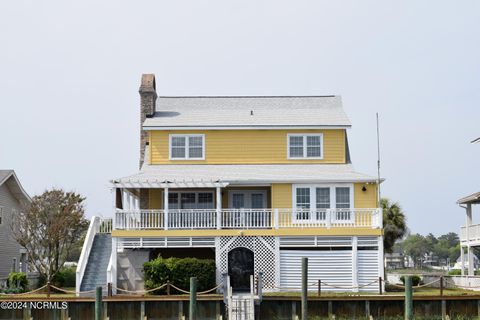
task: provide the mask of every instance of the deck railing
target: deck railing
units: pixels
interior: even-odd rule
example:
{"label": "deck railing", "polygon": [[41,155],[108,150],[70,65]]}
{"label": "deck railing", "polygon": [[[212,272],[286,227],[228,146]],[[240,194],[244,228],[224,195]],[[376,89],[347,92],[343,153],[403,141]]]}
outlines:
{"label": "deck railing", "polygon": [[462,243],[467,242],[475,242],[480,243],[480,224],[472,224],[474,225],[469,225],[468,230],[468,237],[467,234],[467,230],[466,226],[462,226],[461,229],[460,235],[460,239]]}
{"label": "deck railing", "polygon": [[[336,228],[340,227],[359,228],[381,228],[382,224],[381,209],[375,208],[371,209],[335,209],[313,210],[278,209],[223,209],[219,212],[215,209],[179,209],[169,210],[167,218],[164,210],[116,210],[115,229],[128,230],[169,229],[264,229],[293,228]],[[164,225],[167,220],[169,225]]]}

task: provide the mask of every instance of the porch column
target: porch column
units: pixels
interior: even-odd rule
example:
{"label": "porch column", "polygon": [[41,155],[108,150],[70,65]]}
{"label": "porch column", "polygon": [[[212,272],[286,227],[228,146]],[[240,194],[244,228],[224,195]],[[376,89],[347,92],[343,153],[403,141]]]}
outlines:
{"label": "porch column", "polygon": [[169,205],[168,201],[169,197],[168,196],[169,192],[169,188],[165,186],[164,191],[164,229],[167,230],[168,230],[169,221],[168,216],[169,218],[168,210],[169,212]]}
{"label": "porch column", "polygon": [[461,275],[464,276],[465,267],[464,260],[464,248],[465,247],[461,246],[460,259],[461,257]]}
{"label": "porch column", "polygon": [[130,209],[129,205],[129,201],[127,191],[126,193],[125,188],[122,188],[122,193],[121,191],[122,197],[122,205],[124,210]]}
{"label": "porch column", "polygon": [[467,247],[468,268],[468,273],[469,277],[474,275],[473,254],[470,244],[470,227],[472,224],[472,206],[471,204],[467,204],[466,211],[466,227]]}
{"label": "porch column", "polygon": [[222,202],[221,187],[216,186],[216,225],[217,229],[221,229],[221,216]]}

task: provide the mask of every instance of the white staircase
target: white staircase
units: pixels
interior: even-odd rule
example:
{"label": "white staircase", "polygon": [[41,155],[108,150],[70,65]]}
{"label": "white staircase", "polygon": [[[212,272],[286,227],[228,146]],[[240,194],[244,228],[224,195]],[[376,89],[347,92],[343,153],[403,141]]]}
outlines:
{"label": "white staircase", "polygon": [[255,320],[255,300],[260,301],[259,295],[255,295],[254,288],[254,280],[253,275],[250,278],[250,293],[233,293],[232,287],[230,285],[230,279],[231,278],[227,277],[227,285],[228,291],[227,298],[227,302],[228,320]]}

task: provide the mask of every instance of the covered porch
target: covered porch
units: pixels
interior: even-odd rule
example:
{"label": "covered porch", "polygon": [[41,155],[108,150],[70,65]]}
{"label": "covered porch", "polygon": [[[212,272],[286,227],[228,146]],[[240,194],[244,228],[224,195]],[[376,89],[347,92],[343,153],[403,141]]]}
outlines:
{"label": "covered porch", "polygon": [[465,263],[467,266],[467,276],[474,276],[475,272],[474,264],[473,247],[480,247],[480,224],[473,224],[472,214],[474,205],[480,204],[480,192],[475,192],[477,193],[472,194],[457,201],[460,207],[465,208],[466,218],[466,225],[461,227],[460,235],[461,255],[460,257],[461,261],[461,274],[465,276]]}

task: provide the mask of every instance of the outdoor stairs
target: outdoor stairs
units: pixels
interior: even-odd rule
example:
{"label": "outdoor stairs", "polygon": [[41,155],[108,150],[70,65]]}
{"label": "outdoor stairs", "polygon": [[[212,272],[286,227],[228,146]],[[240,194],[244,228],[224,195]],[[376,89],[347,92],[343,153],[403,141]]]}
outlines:
{"label": "outdoor stairs", "polygon": [[86,291],[95,290],[96,287],[101,286],[104,293],[107,289],[107,271],[112,249],[112,243],[111,234],[101,233],[95,235],[85,271],[81,285],[80,291]]}
{"label": "outdoor stairs", "polygon": [[231,306],[228,307],[229,312],[228,313],[228,320],[255,320],[255,299],[258,299],[258,296],[253,296],[249,293],[244,294],[233,294],[230,300]]}

